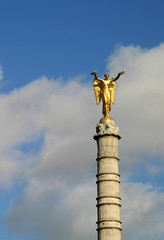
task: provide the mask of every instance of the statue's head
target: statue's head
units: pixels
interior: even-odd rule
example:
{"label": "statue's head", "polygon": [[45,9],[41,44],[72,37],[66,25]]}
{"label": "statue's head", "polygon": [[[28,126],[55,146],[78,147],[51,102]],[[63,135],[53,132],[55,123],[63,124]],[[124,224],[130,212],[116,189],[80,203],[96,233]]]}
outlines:
{"label": "statue's head", "polygon": [[104,74],[105,80],[108,80],[109,74],[107,73]]}

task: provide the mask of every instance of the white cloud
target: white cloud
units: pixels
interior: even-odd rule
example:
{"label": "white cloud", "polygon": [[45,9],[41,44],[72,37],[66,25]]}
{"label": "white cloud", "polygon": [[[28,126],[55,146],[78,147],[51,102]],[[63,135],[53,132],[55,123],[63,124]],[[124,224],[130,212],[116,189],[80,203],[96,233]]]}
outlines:
{"label": "white cloud", "polygon": [[[130,153],[133,157],[127,162],[137,160],[139,154],[163,155],[164,153],[164,149],[162,144],[164,141],[163,128],[164,110],[163,112],[164,93],[163,95],[164,87],[164,82],[162,77],[164,56],[164,44],[161,45],[152,49],[143,49],[139,47],[131,46],[126,47],[122,46],[118,48],[108,60],[107,69],[111,69],[115,73],[122,69],[124,69],[126,73],[117,81],[116,98],[116,106],[113,106],[113,114],[120,127],[123,137],[121,145],[124,152],[126,152],[126,158]],[[137,155],[136,159],[135,155]]]}
{"label": "white cloud", "polygon": [[46,239],[51,240],[54,235],[56,239],[60,239],[62,240],[66,239],[70,240],[77,239],[91,239],[96,237],[96,230],[95,232],[96,224],[96,213],[95,204],[96,206],[95,198],[96,196],[94,183],[92,182],[80,185],[75,184],[72,186],[64,182],[59,181],[52,179],[42,181],[37,179],[31,179],[31,180],[25,190],[23,197],[15,201],[12,208],[10,208],[6,216],[9,229],[9,231],[17,233],[23,236],[27,236],[32,229],[37,233],[38,239],[42,240]]}
{"label": "white cloud", "polygon": [[132,239],[136,240],[141,239],[145,240],[148,239],[152,240],[156,239],[161,240],[163,239],[164,231],[163,227],[164,223],[163,210],[164,212],[164,192],[161,192],[150,184],[136,183],[129,182],[126,180],[122,182],[122,187],[121,191],[122,201],[122,210],[123,232],[122,234],[123,240],[128,239]]}
{"label": "white cloud", "polygon": [[[25,180],[26,184],[23,195],[19,198],[14,200],[4,217],[10,232],[24,237],[34,229],[40,240],[51,239],[55,235],[57,239],[84,239],[95,239],[95,215],[96,211],[95,202],[95,195],[96,185],[93,181],[96,171],[96,143],[92,138],[95,132],[95,126],[101,117],[101,106],[96,106],[92,86],[80,81],[81,77],[64,82],[60,79],[54,81],[44,77],[8,94],[0,95],[0,107],[1,111],[0,122],[1,131],[0,146],[0,186],[4,187],[13,184],[15,180]],[[154,157],[163,155],[163,135],[162,131],[164,115],[163,106],[163,90],[164,84],[162,80],[164,44],[149,50],[134,46],[124,47],[120,46],[108,60],[107,67],[114,74],[123,69],[127,72],[117,81],[116,97],[116,105],[112,107],[111,115],[119,126],[122,137],[119,143],[120,169],[121,174],[125,177],[131,174],[130,168],[138,162],[143,164],[146,156]],[[130,239],[135,232],[136,240],[150,238],[148,231],[149,225],[143,222],[147,219],[151,227],[151,235],[163,234],[161,224],[164,220],[160,210],[155,206],[155,195],[158,199],[158,206],[161,207],[164,202],[163,192],[159,192],[148,184],[125,182],[123,186],[123,207],[124,239]],[[43,136],[43,144],[38,152],[34,154],[22,151],[21,144],[30,142],[34,143],[38,141],[39,136]],[[151,160],[147,166],[147,172],[152,176],[158,173],[162,163],[158,161],[156,166],[152,165]],[[152,212],[157,223],[155,228],[150,220]],[[161,240],[160,235],[156,239]],[[142,203],[147,202],[147,206]]]}
{"label": "white cloud", "polygon": [[[93,101],[92,96],[90,95],[88,87],[83,86],[77,79],[69,82],[66,84],[61,80],[51,81],[44,77],[26,86],[14,91],[9,94],[0,96],[0,106],[1,110],[0,123],[1,128],[0,149],[0,154],[2,155],[0,163],[2,172],[0,176],[3,176],[3,165],[6,158],[6,176],[5,180],[8,185],[7,176],[9,181],[13,174],[16,178],[21,175],[27,174],[27,170],[31,165],[35,165],[36,169],[41,172],[43,167],[43,174],[50,172],[58,166],[61,168],[65,165],[65,158],[68,158],[68,168],[70,164],[69,160],[74,162],[75,168],[78,167],[81,171],[85,172],[84,166],[89,156],[94,154],[87,147],[88,143],[85,141],[84,136],[88,136],[87,138],[93,149],[92,136],[95,130],[90,128],[90,127],[93,122],[93,116],[95,116],[95,113],[92,108],[91,104],[87,103]],[[19,147],[22,143],[31,142],[36,142],[40,134],[44,134],[44,144],[39,156],[35,158],[33,156],[31,159],[23,153]],[[83,151],[80,145],[81,143],[85,149],[86,158],[83,160],[77,160],[73,152],[78,150],[80,158],[83,159],[84,156],[80,155]],[[3,186],[5,185],[4,178],[0,178],[0,182]],[[90,114],[92,114],[92,118],[90,121],[88,118]],[[27,158],[28,163],[23,160]],[[32,167],[29,171],[34,171]],[[57,159],[53,159],[55,155]],[[70,171],[72,171],[72,167],[70,167]],[[10,172],[11,166],[13,166],[11,171]]]}

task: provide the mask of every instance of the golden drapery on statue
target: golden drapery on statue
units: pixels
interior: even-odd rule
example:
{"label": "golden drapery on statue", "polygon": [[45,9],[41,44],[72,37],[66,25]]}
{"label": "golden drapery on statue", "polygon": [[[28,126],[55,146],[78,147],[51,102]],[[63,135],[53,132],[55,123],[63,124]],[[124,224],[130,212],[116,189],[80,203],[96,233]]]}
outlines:
{"label": "golden drapery on statue", "polygon": [[110,115],[109,117],[109,113],[111,110],[111,101],[114,105],[114,99],[116,83],[116,80],[118,80],[120,76],[121,75],[125,73],[124,71],[119,72],[117,76],[114,78],[108,79],[109,75],[108,73],[104,74],[105,79],[101,79],[97,77],[97,75],[98,71],[94,71],[94,72],[90,73],[95,76],[94,80],[93,81],[93,85],[96,98],[97,105],[98,104],[99,104],[102,98],[103,105],[103,109],[102,113],[104,114],[104,121],[111,120]]}

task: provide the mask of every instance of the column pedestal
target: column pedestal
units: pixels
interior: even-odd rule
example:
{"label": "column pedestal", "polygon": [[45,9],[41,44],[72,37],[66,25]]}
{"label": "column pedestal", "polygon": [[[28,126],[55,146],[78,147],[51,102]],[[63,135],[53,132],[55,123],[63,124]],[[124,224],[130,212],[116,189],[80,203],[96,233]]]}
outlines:
{"label": "column pedestal", "polygon": [[94,138],[97,142],[98,151],[97,154],[97,214],[98,218],[97,222],[98,240],[121,240],[121,232],[120,209],[121,205],[120,204],[120,195],[119,186],[120,182],[119,177],[120,177],[119,173],[118,140],[121,138],[118,132],[119,128],[115,124],[115,123],[112,119],[106,124],[99,123],[96,128],[96,134]]}

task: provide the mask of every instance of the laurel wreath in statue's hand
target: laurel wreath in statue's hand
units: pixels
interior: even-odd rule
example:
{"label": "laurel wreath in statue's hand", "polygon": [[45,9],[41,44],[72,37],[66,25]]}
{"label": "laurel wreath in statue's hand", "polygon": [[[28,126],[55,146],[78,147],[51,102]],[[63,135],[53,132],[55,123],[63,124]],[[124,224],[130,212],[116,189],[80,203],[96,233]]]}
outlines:
{"label": "laurel wreath in statue's hand", "polygon": [[120,71],[118,74],[118,75],[122,75],[126,73],[124,71]]}

